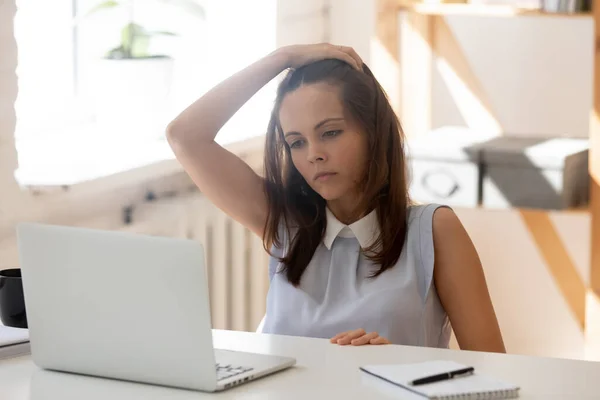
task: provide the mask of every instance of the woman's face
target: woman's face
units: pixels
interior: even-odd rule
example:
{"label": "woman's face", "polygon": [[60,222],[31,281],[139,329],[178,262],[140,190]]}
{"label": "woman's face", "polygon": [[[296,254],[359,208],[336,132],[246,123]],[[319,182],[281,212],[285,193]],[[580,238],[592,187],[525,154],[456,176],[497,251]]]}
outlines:
{"label": "woman's face", "polygon": [[285,140],[288,144],[294,165],[312,189],[322,196],[331,206],[350,212],[360,198],[359,185],[364,175],[368,157],[367,134],[345,113],[338,88],[325,83],[303,85],[284,96],[281,106],[279,117]]}

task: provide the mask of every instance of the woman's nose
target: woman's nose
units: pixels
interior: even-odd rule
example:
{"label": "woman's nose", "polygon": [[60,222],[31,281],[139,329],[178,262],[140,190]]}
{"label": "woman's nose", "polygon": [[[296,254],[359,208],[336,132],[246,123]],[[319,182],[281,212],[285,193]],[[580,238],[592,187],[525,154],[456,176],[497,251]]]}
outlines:
{"label": "woman's nose", "polygon": [[309,149],[307,157],[308,161],[312,163],[321,162],[323,162],[327,160],[327,158],[326,154],[320,146],[310,145],[309,144]]}

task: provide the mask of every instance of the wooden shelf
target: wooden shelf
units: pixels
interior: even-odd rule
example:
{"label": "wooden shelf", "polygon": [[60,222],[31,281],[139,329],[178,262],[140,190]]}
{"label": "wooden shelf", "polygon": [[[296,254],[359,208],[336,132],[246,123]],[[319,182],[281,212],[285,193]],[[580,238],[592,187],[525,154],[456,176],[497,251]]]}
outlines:
{"label": "wooden shelf", "polygon": [[483,210],[491,212],[515,211],[522,212],[539,212],[556,214],[569,215],[591,215],[591,211],[589,206],[580,207],[576,208],[558,209],[532,208],[534,207],[507,207],[503,208],[499,207],[486,207],[482,205],[479,205],[470,207],[464,206],[454,206],[454,208],[468,210]]}
{"label": "wooden shelf", "polygon": [[591,18],[592,14],[588,12],[568,13],[551,13],[536,9],[517,8],[513,6],[499,5],[486,5],[459,3],[443,3],[439,4],[429,3],[399,3],[399,10],[413,12],[424,15],[436,15],[445,16],[449,15],[468,16],[512,17],[518,16],[537,17],[560,18]]}
{"label": "wooden shelf", "polygon": [[[462,77],[468,87],[468,80],[476,81],[466,59],[447,24],[443,19],[435,16],[514,17],[541,17],[559,19],[586,19],[593,24],[592,51],[594,55],[593,73],[592,80],[593,100],[590,112],[590,161],[589,170],[591,178],[590,201],[588,209],[566,211],[587,214],[591,216],[591,253],[589,286],[600,298],[600,44],[600,7],[592,7],[592,12],[570,13],[551,13],[533,9],[521,9],[514,6],[498,4],[494,5],[459,3],[425,3],[414,0],[376,0],[377,7],[376,20],[376,36],[379,44],[386,52],[385,56],[374,58],[374,71],[380,70],[383,78],[382,86],[389,85],[392,93],[400,86],[397,92],[394,106],[403,122],[406,132],[411,133],[426,132],[431,128],[432,106],[432,73],[434,69],[434,47],[438,45],[437,51],[445,49],[446,54],[445,58]],[[406,18],[398,19],[398,12],[404,12]],[[438,0],[442,1],[478,1],[476,0]],[[410,83],[405,85],[399,85],[399,81]]]}

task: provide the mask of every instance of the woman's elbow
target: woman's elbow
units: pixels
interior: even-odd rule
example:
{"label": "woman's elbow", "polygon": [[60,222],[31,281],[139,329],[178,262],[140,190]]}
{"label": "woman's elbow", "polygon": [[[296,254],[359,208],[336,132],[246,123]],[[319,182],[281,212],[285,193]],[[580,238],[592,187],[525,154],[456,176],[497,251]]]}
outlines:
{"label": "woman's elbow", "polygon": [[167,126],[165,130],[165,134],[168,142],[172,145],[175,143],[180,141],[182,135],[182,131],[183,131],[179,125],[181,125],[176,121],[178,120],[172,120]]}
{"label": "woman's elbow", "polygon": [[176,154],[182,151],[182,150],[190,148],[190,146],[197,144],[192,142],[192,138],[195,143],[198,138],[193,138],[189,131],[180,121],[174,120],[168,124],[165,133],[167,141],[172,149]]}

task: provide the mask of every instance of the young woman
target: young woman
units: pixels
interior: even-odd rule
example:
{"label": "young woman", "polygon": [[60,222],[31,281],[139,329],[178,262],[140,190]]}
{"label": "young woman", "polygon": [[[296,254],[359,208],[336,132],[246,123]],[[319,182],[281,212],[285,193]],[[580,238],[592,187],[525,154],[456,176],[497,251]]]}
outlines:
{"label": "young woman", "polygon": [[[202,192],[221,209],[261,237],[271,256],[269,265],[270,287],[261,332],[327,338],[340,345],[393,344],[447,347],[452,326],[461,349],[501,352],[505,350],[478,256],[463,226],[450,208],[434,205],[412,206],[408,194],[402,129],[382,89],[368,68],[352,48],[325,44],[283,47],[220,83],[190,106],[168,125],[167,138],[178,159]],[[266,136],[264,178],[254,173],[244,162],[215,143],[215,136],[231,116],[264,85],[286,69],[291,69],[280,85]]]}

